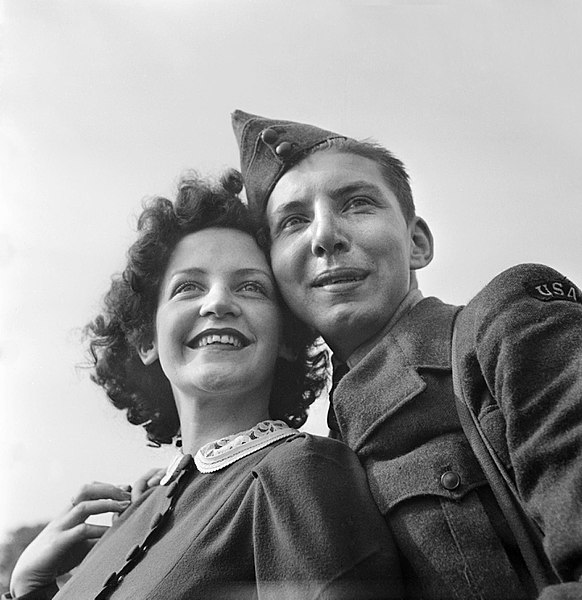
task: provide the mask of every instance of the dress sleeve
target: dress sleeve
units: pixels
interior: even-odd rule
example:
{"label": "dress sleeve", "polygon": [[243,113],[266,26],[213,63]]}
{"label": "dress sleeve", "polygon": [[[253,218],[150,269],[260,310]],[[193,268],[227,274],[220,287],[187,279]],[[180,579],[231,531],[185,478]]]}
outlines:
{"label": "dress sleeve", "polygon": [[292,438],[277,449],[275,461],[271,461],[267,468],[255,469],[256,482],[254,500],[254,538],[257,588],[259,600],[274,599],[385,599],[402,597],[402,586],[397,553],[390,533],[369,492],[364,472],[355,455],[342,442],[308,435]]}
{"label": "dress sleeve", "polygon": [[[540,265],[521,265],[505,272],[494,280],[462,312],[464,384],[474,398],[480,394],[476,382],[485,381],[501,409],[505,426],[506,449],[513,469],[517,488],[527,510],[543,531],[545,551],[563,581],[578,582],[582,575],[582,298],[577,287],[558,272]],[[547,598],[569,598],[569,587],[553,586],[547,590]],[[480,419],[491,419],[496,407],[480,407]],[[572,584],[579,587],[577,594],[582,598],[582,584]]]}

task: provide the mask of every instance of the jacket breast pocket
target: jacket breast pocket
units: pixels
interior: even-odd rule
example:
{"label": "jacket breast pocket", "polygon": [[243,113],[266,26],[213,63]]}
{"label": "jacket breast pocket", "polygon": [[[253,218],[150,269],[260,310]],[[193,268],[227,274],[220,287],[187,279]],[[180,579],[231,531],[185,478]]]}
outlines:
{"label": "jacket breast pocket", "polygon": [[527,597],[516,574],[483,502],[489,491],[486,479],[463,433],[454,432],[429,441],[409,453],[386,460],[377,453],[366,457],[365,462],[369,484],[376,502],[394,533],[398,547],[405,558],[403,562],[408,596],[436,600],[469,600],[500,597],[522,599]]}
{"label": "jacket breast pocket", "polygon": [[425,496],[441,497],[451,500],[460,500],[470,491],[486,483],[485,477],[464,435],[459,432],[440,437],[428,442],[406,454],[389,459],[379,456],[370,456],[365,459],[365,463],[370,489],[382,513],[386,514],[401,502],[413,498]]}

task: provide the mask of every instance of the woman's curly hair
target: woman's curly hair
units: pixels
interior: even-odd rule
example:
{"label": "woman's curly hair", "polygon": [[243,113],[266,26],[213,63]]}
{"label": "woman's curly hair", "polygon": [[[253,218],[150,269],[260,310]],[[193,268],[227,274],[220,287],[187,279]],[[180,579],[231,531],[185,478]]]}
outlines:
{"label": "woman's curly hair", "polygon": [[[111,286],[104,299],[102,313],[85,327],[93,367],[91,379],[103,388],[116,408],[126,411],[128,422],[145,427],[149,441],[155,445],[171,443],[179,433],[179,419],[170,384],[158,361],[148,366],[144,365],[138,353],[139,348],[148,346],[153,337],[159,287],[172,252],[180,240],[187,235],[211,227],[227,227],[247,233],[255,238],[264,250],[264,243],[259,240],[257,223],[237,194],[242,190],[242,180],[234,169],[221,178],[220,186],[191,173],[181,179],[175,203],[158,196],[146,202],[138,223],[138,240],[128,249],[126,270],[112,278]],[[327,354],[323,348],[315,343],[316,336],[294,317],[280,298],[283,316],[283,338],[296,358],[292,363],[278,357],[269,407],[270,418],[281,419],[297,429],[306,421],[308,408],[324,388],[327,375]]]}

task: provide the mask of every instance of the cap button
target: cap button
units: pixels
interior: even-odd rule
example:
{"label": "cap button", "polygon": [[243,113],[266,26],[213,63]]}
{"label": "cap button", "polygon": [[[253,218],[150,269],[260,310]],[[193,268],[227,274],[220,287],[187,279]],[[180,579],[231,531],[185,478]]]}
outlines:
{"label": "cap button", "polygon": [[458,473],[454,471],[447,471],[443,473],[440,479],[441,485],[446,489],[450,491],[454,490],[459,487],[460,483],[461,483],[461,479]]}
{"label": "cap button", "polygon": [[277,132],[274,129],[270,128],[265,128],[261,133],[261,138],[265,144],[273,144],[277,141],[278,137],[279,137]]}
{"label": "cap button", "polygon": [[291,152],[292,150],[292,144],[288,142],[283,142],[277,146],[275,150],[276,154],[283,158],[287,157]]}

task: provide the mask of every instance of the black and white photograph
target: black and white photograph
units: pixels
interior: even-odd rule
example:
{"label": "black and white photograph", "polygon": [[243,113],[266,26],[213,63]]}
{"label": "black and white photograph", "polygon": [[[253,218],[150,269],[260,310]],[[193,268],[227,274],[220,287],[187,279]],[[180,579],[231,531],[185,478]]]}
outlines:
{"label": "black and white photograph", "polygon": [[164,0],[3,0],[0,4],[0,408],[1,423],[0,598],[24,600],[234,599],[277,600],[573,600],[582,598],[582,6],[574,0]]}

